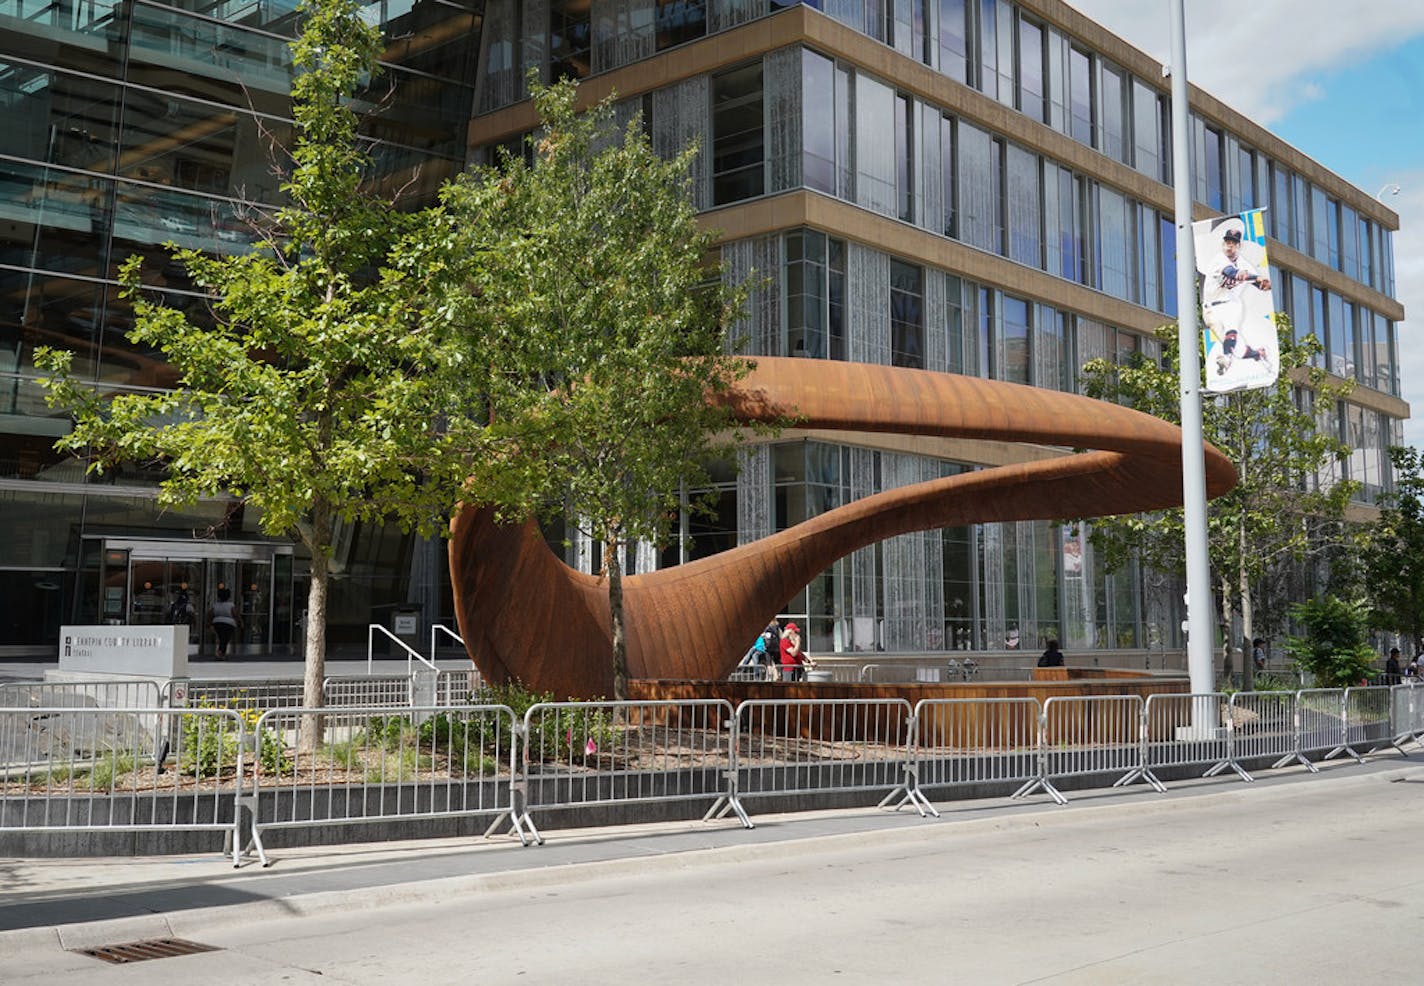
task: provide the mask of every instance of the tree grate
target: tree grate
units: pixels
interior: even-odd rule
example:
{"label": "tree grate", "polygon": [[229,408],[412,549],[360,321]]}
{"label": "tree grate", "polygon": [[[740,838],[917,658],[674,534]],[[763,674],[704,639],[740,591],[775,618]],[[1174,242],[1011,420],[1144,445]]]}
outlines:
{"label": "tree grate", "polygon": [[221,950],[217,947],[180,939],[164,938],[70,950],[77,953],[91,956],[115,964],[123,964],[154,959],[158,959]]}

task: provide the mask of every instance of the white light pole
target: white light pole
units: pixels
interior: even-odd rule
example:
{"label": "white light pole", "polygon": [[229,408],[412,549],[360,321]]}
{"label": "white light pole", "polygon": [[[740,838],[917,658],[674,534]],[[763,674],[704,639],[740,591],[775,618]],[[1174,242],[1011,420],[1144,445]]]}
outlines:
{"label": "white light pole", "polygon": [[[1192,191],[1185,32],[1184,0],[1168,0],[1171,6],[1171,68],[1173,169],[1177,239],[1177,314],[1179,330],[1180,402],[1184,521],[1187,589],[1186,620],[1188,668],[1192,693],[1200,695],[1214,691],[1213,647],[1214,641],[1213,613],[1207,538],[1206,498],[1202,414],[1202,384],[1196,292],[1197,275],[1192,230]],[[1214,708],[1208,721],[1194,715],[1194,724],[1199,730],[1216,726]]]}
{"label": "white light pole", "polygon": [[1387,194],[1391,196],[1396,196],[1403,190],[1399,184],[1389,183],[1380,188],[1374,197],[1378,200],[1383,201],[1383,197]]}

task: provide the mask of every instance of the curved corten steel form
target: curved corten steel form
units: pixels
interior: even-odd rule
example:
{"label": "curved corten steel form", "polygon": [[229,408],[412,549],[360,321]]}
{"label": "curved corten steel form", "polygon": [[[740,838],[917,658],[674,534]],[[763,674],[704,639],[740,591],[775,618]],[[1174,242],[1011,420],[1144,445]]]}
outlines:
{"label": "curved corten steel form", "polygon": [[[623,581],[630,678],[724,678],[779,607],[837,559],[877,541],[909,532],[974,523],[1114,515],[1181,505],[1180,429],[1128,408],[1039,388],[927,371],[834,361],[760,357],[732,401],[739,418],[748,421],[795,417],[798,427],[826,431],[869,432],[1017,442],[1093,450],[1034,462],[987,468],[872,495],[750,544],[666,570],[631,576]],[[516,680],[560,698],[612,695],[612,649],[606,584],[567,567],[548,548],[535,525],[497,525],[486,509],[465,508],[453,519],[450,561],[457,619],[471,656],[488,681]],[[1219,496],[1237,483],[1233,464],[1209,444],[1206,448],[1207,495]]]}

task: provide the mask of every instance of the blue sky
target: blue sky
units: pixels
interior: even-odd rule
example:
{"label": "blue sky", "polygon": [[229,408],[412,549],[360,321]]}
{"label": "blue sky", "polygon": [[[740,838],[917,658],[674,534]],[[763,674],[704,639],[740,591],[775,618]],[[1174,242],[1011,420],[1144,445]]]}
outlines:
{"label": "blue sky", "polygon": [[[1406,309],[1406,321],[1398,326],[1402,394],[1416,417],[1405,424],[1405,443],[1424,449],[1424,350],[1412,325],[1424,325],[1424,2],[1391,2],[1344,5],[1335,0],[1258,0],[1245,6],[1186,2],[1188,75],[1194,83],[1260,123],[1310,157],[1372,195],[1386,186],[1400,185],[1398,194],[1385,193],[1382,200],[1399,214],[1401,227],[1394,237],[1397,296]],[[1168,62],[1171,0],[1069,0],[1070,4],[1159,61]]]}

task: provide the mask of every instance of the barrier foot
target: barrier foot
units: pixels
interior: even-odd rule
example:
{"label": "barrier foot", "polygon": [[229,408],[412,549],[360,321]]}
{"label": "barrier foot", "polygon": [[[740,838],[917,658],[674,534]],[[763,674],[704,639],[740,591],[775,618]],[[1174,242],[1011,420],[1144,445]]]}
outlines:
{"label": "barrier foot", "polygon": [[890,792],[876,807],[885,808],[890,805],[891,800],[899,793],[900,797],[890,809],[897,812],[905,805],[909,804],[916,808],[921,818],[932,816],[938,818],[940,814],[930,801],[915,786],[901,785]]}
{"label": "barrier foot", "polygon": [[1320,769],[1300,752],[1294,752],[1284,756],[1272,765],[1272,769],[1278,769],[1286,765],[1294,762],[1298,762],[1303,765],[1312,773],[1318,773]]}
{"label": "barrier foot", "polygon": [[1151,786],[1159,793],[1166,793],[1166,787],[1155,775],[1150,769],[1143,767],[1135,767],[1112,785],[1114,788],[1125,787],[1140,779]]}
{"label": "barrier foot", "polygon": [[1322,759],[1326,761],[1333,759],[1334,757],[1343,753],[1347,753],[1359,763],[1363,763],[1363,758],[1348,745],[1339,745],[1326,754]]}
{"label": "barrier foot", "polygon": [[499,813],[495,818],[484,833],[484,838],[488,839],[493,837],[497,829],[507,822],[512,822],[513,816],[513,809]]}
{"label": "barrier foot", "polygon": [[[533,822],[528,812],[527,811],[520,813],[510,812],[510,833],[518,835],[522,846],[529,847],[531,840],[537,845],[543,845],[545,840]],[[527,835],[525,829],[526,825],[528,830]]]}
{"label": "barrier foot", "polygon": [[1068,799],[1063,795],[1043,776],[1029,781],[1009,798],[1014,799],[1026,796],[1041,788],[1047,794],[1059,805],[1064,805],[1068,804]]}
{"label": "barrier foot", "polygon": [[755,828],[737,795],[722,795],[716,800],[703,817],[703,821],[711,821],[725,817],[729,813],[734,813],[745,829],[750,830]]}

